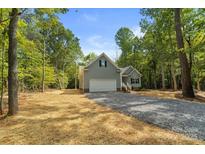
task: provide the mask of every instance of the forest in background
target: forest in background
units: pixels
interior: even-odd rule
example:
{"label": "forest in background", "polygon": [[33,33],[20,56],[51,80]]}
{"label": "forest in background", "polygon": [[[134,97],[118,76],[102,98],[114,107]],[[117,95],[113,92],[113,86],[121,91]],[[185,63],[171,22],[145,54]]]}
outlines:
{"label": "forest in background", "polygon": [[[14,9],[0,9],[0,49],[1,53],[0,60],[0,76],[1,94],[0,111],[2,111],[3,93],[8,91],[8,106],[10,115],[16,114],[18,110],[18,91],[40,91],[44,92],[45,88],[70,88],[77,87],[77,83],[76,79],[78,75],[78,65],[84,65],[88,63],[97,56],[94,53],[84,56],[80,46],[79,39],[73,34],[71,30],[65,28],[59,20],[58,15],[61,14],[69,13],[68,9]],[[166,89],[171,88],[175,90],[182,89],[183,96],[188,97],[194,97],[193,87],[199,90],[205,90],[205,35],[205,9],[141,9],[141,13],[144,18],[140,21],[140,26],[144,36],[139,38],[128,28],[124,27],[120,28],[115,36],[116,42],[122,52],[116,63],[121,67],[131,65],[137,69],[142,73],[142,88]]]}
{"label": "forest in background", "polygon": [[[17,98],[18,91],[44,91],[45,88],[65,88],[68,86],[74,87],[73,81],[76,77],[77,67],[76,63],[83,55],[79,42],[79,39],[73,34],[71,30],[65,28],[58,18],[58,15],[68,13],[68,9],[1,9],[0,10],[0,56],[0,73],[1,109],[2,111],[3,93],[8,92],[8,96],[13,99],[8,99],[8,103],[17,104],[18,96]],[[70,85],[67,83],[73,83]]]}
{"label": "forest in background", "polygon": [[[79,58],[83,57],[78,38],[73,34],[71,30],[65,28],[59,20],[58,15],[62,13],[63,14],[68,12],[68,9],[21,9],[21,11],[24,11],[20,16],[18,23],[17,36],[17,40],[18,44],[17,49],[18,67],[19,87],[21,91],[28,90],[41,90],[44,86],[52,88],[63,88],[67,87],[67,83],[73,79],[75,74],[76,69],[76,65],[75,63]],[[9,24],[9,20],[8,20],[11,9],[0,9],[0,20],[1,22],[0,27],[1,37],[0,41],[1,45],[1,61],[0,70],[4,67],[3,72],[3,77],[0,83],[4,82],[3,83],[5,90],[7,89],[8,67],[8,35],[7,33]],[[2,76],[2,70],[1,72],[1,78]]]}
{"label": "forest in background", "polygon": [[[121,49],[122,53],[117,61],[118,65],[123,67],[128,65],[132,65],[142,73],[142,87],[152,89],[182,89],[182,82],[186,77],[182,77],[182,67],[187,67],[183,70],[189,73],[190,71],[191,79],[191,83],[195,89],[201,90],[205,90],[205,9],[179,9],[180,21],[180,27],[182,35],[181,42],[182,46],[179,47],[176,33],[176,9],[141,9],[140,12],[143,17],[140,23],[141,30],[144,34],[143,37],[135,36],[133,31],[126,27],[123,27],[118,30],[115,36],[116,42],[120,49]],[[181,61],[185,66],[179,66]],[[186,85],[189,82],[185,82]]]}

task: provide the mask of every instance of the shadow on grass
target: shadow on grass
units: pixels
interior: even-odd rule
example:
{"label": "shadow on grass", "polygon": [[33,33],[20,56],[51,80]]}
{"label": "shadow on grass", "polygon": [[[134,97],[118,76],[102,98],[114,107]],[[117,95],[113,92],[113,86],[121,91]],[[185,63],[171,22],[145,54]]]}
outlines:
{"label": "shadow on grass", "polygon": [[[180,141],[177,140],[175,134],[165,132],[165,131],[150,125],[135,120],[131,118],[107,108],[105,108],[92,102],[88,99],[84,99],[85,95],[76,96],[69,91],[66,90],[63,92],[69,96],[58,96],[61,94],[55,94],[52,97],[48,96],[48,99],[41,99],[45,97],[45,94],[39,98],[35,97],[30,100],[21,104],[22,106],[18,115],[13,117],[8,117],[0,122],[1,133],[0,138],[0,144],[178,144],[194,144],[191,140],[180,138]],[[131,101],[129,105],[134,107],[133,101]],[[116,99],[115,104],[121,102]],[[106,97],[106,93],[105,95],[101,95],[101,97]],[[142,102],[138,107],[143,106]],[[121,103],[122,107],[126,104]],[[163,136],[165,133],[167,136]]]}
{"label": "shadow on grass", "polygon": [[83,92],[81,90],[77,89],[63,89],[65,90],[61,90],[64,91],[59,95],[76,95],[83,94]]}
{"label": "shadow on grass", "polygon": [[179,94],[175,94],[175,98],[180,99],[182,99],[192,101],[196,101],[200,103],[205,103],[205,97],[201,96],[197,94],[195,94],[195,98],[191,98],[183,97],[183,95],[178,93]]}
{"label": "shadow on grass", "polygon": [[[99,112],[90,111],[85,113],[77,112],[75,118],[68,114],[64,114],[59,117],[54,118],[50,117],[46,119],[28,119],[26,114],[25,118],[22,116],[13,122],[12,119],[6,119],[11,121],[6,125],[7,129],[11,129],[9,134],[4,136],[2,139],[0,136],[0,144],[132,144],[122,137],[116,135],[111,129],[106,127],[101,120],[101,115],[106,116],[113,112],[109,111],[105,111]],[[38,112],[33,112],[36,114]],[[24,109],[26,110],[30,108]],[[143,128],[140,129],[143,130]]]}

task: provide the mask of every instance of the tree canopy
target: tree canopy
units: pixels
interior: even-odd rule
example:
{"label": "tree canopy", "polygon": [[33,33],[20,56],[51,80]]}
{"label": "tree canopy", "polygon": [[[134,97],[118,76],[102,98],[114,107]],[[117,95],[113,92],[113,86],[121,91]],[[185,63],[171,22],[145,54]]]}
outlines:
{"label": "tree canopy", "polygon": [[[181,72],[182,68],[180,64],[179,54],[181,51],[177,48],[177,44],[175,26],[174,9],[141,9],[140,12],[143,17],[140,23],[141,31],[145,34],[141,37],[135,36],[133,32],[129,28],[123,27],[118,30],[115,36],[116,43],[120,48],[122,53],[117,62],[121,66],[133,65],[136,68],[143,74],[142,83],[144,88],[172,88],[175,90],[182,88],[181,80],[182,80]],[[180,13],[181,13],[181,26],[184,45],[183,52],[187,58],[190,71],[191,71],[191,82],[197,90],[205,89],[205,56],[204,47],[205,35],[204,31],[205,19],[204,21],[205,9],[182,9]]]}
{"label": "tree canopy", "polygon": [[[42,69],[43,65],[43,53],[45,47],[45,83],[44,83],[46,87],[52,87],[61,88],[66,87],[66,84],[68,84],[68,80],[72,74],[71,68],[75,65],[75,61],[83,56],[79,42],[79,39],[75,36],[71,30],[65,28],[59,20],[58,15],[62,13],[67,13],[69,9],[27,9],[24,13],[21,14],[18,24],[17,34],[18,46],[17,51],[18,63],[18,74],[19,78],[20,90],[36,90],[41,89],[42,85],[42,79],[43,73]],[[1,9],[1,15],[2,21],[9,18],[9,14],[12,9]],[[4,57],[4,85],[6,88],[7,78],[7,57]],[[1,36],[4,31],[8,29],[9,20],[4,22],[0,26]],[[5,47],[5,56],[7,51],[8,45],[8,37],[6,32],[4,41]],[[1,46],[1,53],[2,51],[2,44]]]}

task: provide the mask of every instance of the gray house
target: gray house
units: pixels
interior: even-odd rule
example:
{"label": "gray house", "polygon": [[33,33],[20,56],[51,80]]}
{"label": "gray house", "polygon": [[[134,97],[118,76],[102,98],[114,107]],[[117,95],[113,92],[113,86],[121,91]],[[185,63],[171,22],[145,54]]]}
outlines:
{"label": "gray house", "polygon": [[99,56],[93,61],[86,66],[84,67],[81,66],[79,70],[79,88],[85,92],[98,92],[115,91],[119,91],[123,89],[126,90],[130,90],[133,88],[137,88],[141,87],[141,77],[142,75],[136,69],[131,66],[126,67],[124,68],[120,68],[104,53],[103,53]]}

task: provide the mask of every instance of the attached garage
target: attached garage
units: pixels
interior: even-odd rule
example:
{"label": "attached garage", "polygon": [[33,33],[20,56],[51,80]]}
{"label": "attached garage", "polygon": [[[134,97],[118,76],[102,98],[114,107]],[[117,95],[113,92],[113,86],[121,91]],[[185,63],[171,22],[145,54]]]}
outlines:
{"label": "attached garage", "polygon": [[117,90],[116,79],[90,79],[89,82],[89,91],[92,92],[102,92],[111,91],[115,91]]}

